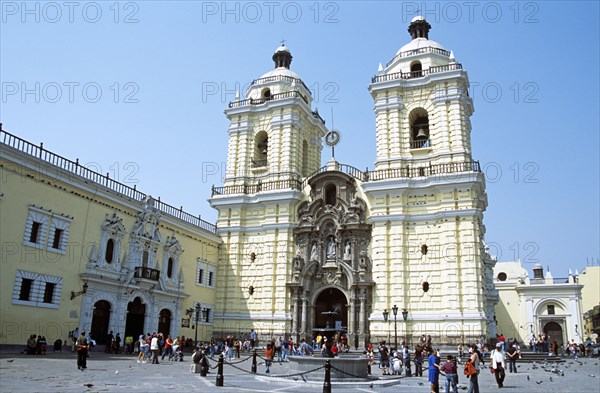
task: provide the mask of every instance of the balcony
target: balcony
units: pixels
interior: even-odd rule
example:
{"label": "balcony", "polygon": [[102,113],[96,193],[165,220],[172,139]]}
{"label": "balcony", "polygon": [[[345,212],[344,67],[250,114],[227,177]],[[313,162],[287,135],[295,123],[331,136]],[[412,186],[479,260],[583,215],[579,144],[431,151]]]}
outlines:
{"label": "balcony", "polygon": [[268,161],[267,159],[261,159],[257,160],[253,159],[252,158],[251,163],[252,168],[262,168],[267,167]]}
{"label": "balcony", "polygon": [[372,77],[372,83],[386,82],[387,81],[402,79],[414,79],[423,77],[428,75],[433,74],[455,70],[461,70],[463,66],[459,63],[454,63],[446,65],[430,67],[429,69],[416,71],[404,72],[390,73],[392,74],[377,75]]}
{"label": "balcony", "polygon": [[156,269],[153,269],[145,267],[136,267],[135,269],[134,276],[135,278],[139,278],[154,281],[159,281],[160,275],[160,271]]}
{"label": "balcony", "polygon": [[429,139],[422,139],[418,140],[414,140],[410,142],[410,149],[416,149],[431,148],[431,144]]}

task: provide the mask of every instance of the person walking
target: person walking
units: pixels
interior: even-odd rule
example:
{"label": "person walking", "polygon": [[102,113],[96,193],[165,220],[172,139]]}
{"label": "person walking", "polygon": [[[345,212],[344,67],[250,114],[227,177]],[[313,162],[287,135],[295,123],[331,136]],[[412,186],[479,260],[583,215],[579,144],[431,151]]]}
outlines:
{"label": "person walking", "polygon": [[270,367],[272,363],[274,355],[274,349],[270,343],[266,345],[265,352],[265,364],[266,368],[265,372],[270,374]]}
{"label": "person walking", "polygon": [[414,351],[415,367],[415,376],[422,377],[423,375],[423,370],[422,366],[423,362],[424,352],[420,344],[417,344]]}
{"label": "person walking", "polygon": [[478,376],[480,372],[480,368],[482,360],[481,354],[476,344],[472,344],[469,350],[469,358],[468,362],[471,362],[474,366],[476,373],[468,376],[469,380],[469,385],[467,393],[479,393]]}
{"label": "person walking", "polygon": [[79,370],[84,371],[87,367],[88,341],[84,331],[82,331],[80,336],[77,339],[75,345],[77,352],[77,365]]}
{"label": "person walking", "polygon": [[150,345],[150,349],[152,353],[152,364],[159,364],[158,358],[159,348],[159,339],[156,334],[154,334],[151,341]]}
{"label": "person walking", "polygon": [[502,346],[500,343],[496,343],[496,349],[492,353],[491,357],[492,361],[492,369],[494,370],[494,374],[498,388],[502,388],[505,377],[505,353],[501,350]]}
{"label": "person walking", "polygon": [[173,347],[172,349],[173,344],[172,340],[169,334],[165,340],[164,349],[161,359],[162,360],[164,360],[165,356],[169,356],[168,357],[169,362],[172,359],[173,355]]}
{"label": "person walking", "polygon": [[386,341],[384,339],[379,347],[380,363],[381,368],[383,369],[383,375],[389,375],[390,359],[389,351],[386,345]]}

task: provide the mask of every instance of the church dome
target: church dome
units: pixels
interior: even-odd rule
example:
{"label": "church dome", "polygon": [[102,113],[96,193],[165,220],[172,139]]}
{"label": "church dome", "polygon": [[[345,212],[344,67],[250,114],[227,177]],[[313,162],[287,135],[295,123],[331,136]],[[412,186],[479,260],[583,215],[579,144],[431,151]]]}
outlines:
{"label": "church dome", "polygon": [[412,38],[412,40],[401,48],[395,55],[400,55],[401,53],[413,51],[425,48],[431,48],[445,51],[442,45],[435,41],[429,39],[428,34],[431,26],[422,15],[416,15],[411,21],[408,30]]}
{"label": "church dome", "polygon": [[260,77],[260,79],[269,77],[278,76],[284,76],[299,79],[301,79],[299,75],[287,68],[283,67],[279,67],[264,74]]}
{"label": "church dome", "polygon": [[446,49],[443,46],[437,42],[426,38],[416,38],[411,41],[402,47],[400,49],[396,54],[401,54],[399,53],[407,52],[423,48],[432,48],[444,50]]}

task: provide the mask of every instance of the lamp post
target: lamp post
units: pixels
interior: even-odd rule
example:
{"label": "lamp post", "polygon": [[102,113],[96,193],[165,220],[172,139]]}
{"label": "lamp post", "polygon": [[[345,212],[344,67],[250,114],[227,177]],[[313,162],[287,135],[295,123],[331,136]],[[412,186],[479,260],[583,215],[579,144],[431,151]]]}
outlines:
{"label": "lamp post", "polygon": [[194,328],[195,332],[194,337],[194,348],[196,347],[197,341],[198,324],[200,316],[201,307],[202,306],[198,303],[197,302],[193,308],[189,308],[186,310],[186,314],[191,317],[193,316],[194,324]]}
{"label": "lamp post", "polygon": [[398,309],[397,305],[395,305],[392,307],[392,311],[394,315],[394,321],[395,335],[395,339],[394,343],[396,350],[398,349],[397,340],[397,317]]}
{"label": "lamp post", "polygon": [[[387,309],[384,309],[383,314],[384,320],[386,323],[387,325],[389,314],[389,313]],[[389,324],[388,326],[388,341],[389,339]]]}
{"label": "lamp post", "polygon": [[86,294],[88,287],[87,281],[86,283],[85,281],[82,287],[82,290],[77,292],[73,291],[71,291],[70,301],[81,295]]}
{"label": "lamp post", "polygon": [[406,341],[407,345],[408,343],[408,327],[407,323],[408,313],[407,309],[403,309],[402,314],[403,319],[405,323]]}
{"label": "lamp post", "polygon": [[[207,320],[208,308],[202,308],[202,319],[205,323]],[[210,340],[207,341],[210,342]]]}

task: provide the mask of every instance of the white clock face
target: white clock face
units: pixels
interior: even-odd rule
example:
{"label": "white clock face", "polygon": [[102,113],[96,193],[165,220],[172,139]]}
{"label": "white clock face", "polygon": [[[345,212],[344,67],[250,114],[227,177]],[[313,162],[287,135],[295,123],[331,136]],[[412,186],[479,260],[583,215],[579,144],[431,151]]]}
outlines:
{"label": "white clock face", "polygon": [[339,132],[334,130],[332,130],[328,132],[325,137],[325,141],[327,145],[332,146],[336,145],[339,142],[340,136]]}

